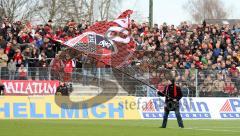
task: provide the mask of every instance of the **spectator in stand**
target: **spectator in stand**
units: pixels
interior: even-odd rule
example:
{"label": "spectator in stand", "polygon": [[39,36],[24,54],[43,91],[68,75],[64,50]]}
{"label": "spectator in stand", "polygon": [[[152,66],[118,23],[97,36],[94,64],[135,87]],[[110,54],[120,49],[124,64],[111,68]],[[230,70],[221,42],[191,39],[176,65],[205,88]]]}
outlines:
{"label": "spectator in stand", "polygon": [[16,62],[14,61],[13,60],[12,58],[8,64],[8,70],[9,76],[9,80],[14,80],[15,78],[16,70],[17,70],[16,66]]}
{"label": "spectator in stand", "polygon": [[47,24],[44,26],[47,26],[51,28],[52,28],[53,21],[51,20],[52,19],[48,20]]}
{"label": "spectator in stand", "polygon": [[0,34],[0,48],[5,49],[7,43],[4,38],[3,35]]}
{"label": "spectator in stand", "polygon": [[48,59],[49,58],[54,58],[55,56],[55,52],[53,50],[52,46],[50,44],[45,51],[45,53]]}
{"label": "spectator in stand", "polygon": [[25,64],[28,68],[29,65],[29,62],[32,57],[32,52],[30,48],[29,47],[25,48],[25,49],[22,53],[24,62],[24,66]]}
{"label": "spectator in stand", "polygon": [[9,59],[9,60],[13,58],[15,52],[14,51],[13,46],[11,42],[8,42],[6,47],[4,51],[5,55],[6,53],[7,55]]}
{"label": "spectator in stand", "polygon": [[143,42],[141,37],[139,36],[137,39],[136,43],[137,45],[137,49],[135,50],[143,50]]}
{"label": "spectator in stand", "polygon": [[76,32],[75,26],[76,28],[76,24],[73,19],[72,21],[68,23],[68,29],[67,34],[69,38],[72,38],[76,37],[77,33]]}
{"label": "spectator in stand", "polygon": [[40,49],[41,47],[41,45],[42,47],[44,43],[42,37],[39,33],[36,33],[35,36],[35,44],[36,48]]}
{"label": "spectator in stand", "polygon": [[75,63],[68,54],[67,56],[66,54],[66,58],[64,70],[64,81],[67,82],[71,82],[72,80],[73,68],[75,67]]}
{"label": "spectator in stand", "polygon": [[4,88],[5,90],[4,85],[0,79],[0,95],[4,95]]}
{"label": "spectator in stand", "polygon": [[44,37],[43,40],[43,45],[39,48],[41,52],[42,51],[46,52],[46,51],[48,47],[49,45],[50,47],[50,39],[46,37]]}
{"label": "spectator in stand", "polygon": [[211,96],[212,96],[212,90],[213,86],[211,85],[213,85],[211,77],[211,75],[207,75],[207,76],[204,80],[203,84],[201,86],[200,84],[200,89],[201,93],[200,91],[200,96],[204,97]]}
{"label": "spectator in stand", "polygon": [[221,97],[225,94],[223,94],[224,92],[224,88],[225,84],[223,80],[223,76],[220,72],[218,75],[217,73],[217,78],[214,82],[213,80],[213,96],[217,97]]}
{"label": "spectator in stand", "polygon": [[53,59],[52,60],[50,63],[51,71],[51,79],[54,80],[59,80],[61,77],[61,72],[64,66],[64,64],[62,60],[60,60],[59,55],[60,54],[56,54],[56,57]]}
{"label": "spectator in stand", "polygon": [[2,48],[0,48],[0,67],[7,67],[7,64],[8,58],[7,54],[4,53],[4,49]]}
{"label": "spectator in stand", "polygon": [[227,96],[233,96],[231,97],[237,96],[238,91],[237,90],[237,89],[234,84],[231,80],[231,78],[227,77],[225,81],[224,92],[226,97]]}
{"label": "spectator in stand", "polygon": [[38,58],[40,60],[42,60],[44,57],[46,61],[47,55],[46,57],[45,51],[41,51],[41,53]]}
{"label": "spectator in stand", "polygon": [[27,80],[27,73],[28,73],[26,68],[25,68],[23,64],[22,63],[18,70],[18,76],[19,78],[17,79],[22,80]]}
{"label": "spectator in stand", "polygon": [[21,51],[22,50],[18,49],[15,51],[15,55],[13,56],[13,60],[17,63],[17,67],[18,67],[22,66],[20,65],[23,64],[23,57],[21,53]]}
{"label": "spectator in stand", "polygon": [[7,79],[7,68],[8,56],[5,54],[3,49],[1,47],[0,49],[0,61],[1,73],[0,73],[2,78],[5,79]]}
{"label": "spectator in stand", "polygon": [[38,70],[39,64],[39,58],[38,60],[39,54],[39,50],[38,49],[34,47],[31,54],[32,58],[30,58],[29,63],[29,73],[31,77],[32,80],[35,80],[36,78],[37,68]]}
{"label": "spectator in stand", "polygon": [[[4,39],[5,42],[7,38],[7,31],[10,27],[11,29],[11,23],[10,25],[9,21],[7,17],[5,17],[2,22],[1,27],[1,33]],[[5,48],[4,46],[3,48]],[[1,38],[0,37],[0,39],[1,39]],[[5,43],[5,45],[6,45],[6,44]]]}
{"label": "spectator in stand", "polygon": [[67,90],[69,90],[65,82],[60,82],[60,84],[57,88],[56,95],[67,96],[69,96],[69,91]]}
{"label": "spectator in stand", "polygon": [[40,80],[49,80],[49,78],[47,77],[49,77],[48,73],[49,75],[48,70],[48,65],[45,57],[44,57],[40,60],[39,65],[39,73],[40,77],[39,75]]}
{"label": "spectator in stand", "polygon": [[230,68],[230,66],[229,65],[230,69],[229,67],[229,72],[231,76],[237,78],[240,72],[237,68],[235,63],[232,63]]}

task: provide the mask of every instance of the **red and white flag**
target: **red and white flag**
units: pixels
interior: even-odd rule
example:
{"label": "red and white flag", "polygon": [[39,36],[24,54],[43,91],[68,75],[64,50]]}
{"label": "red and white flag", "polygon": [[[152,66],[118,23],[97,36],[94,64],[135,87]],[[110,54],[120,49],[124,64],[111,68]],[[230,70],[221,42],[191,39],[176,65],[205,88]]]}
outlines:
{"label": "red and white flag", "polygon": [[128,10],[124,12],[115,20],[109,22],[105,21],[97,22],[86,30],[85,29],[84,33],[64,43],[66,45],[77,50],[82,51],[105,63],[105,65],[110,65],[114,67],[120,67],[125,64],[132,55],[135,48],[135,43],[133,39],[131,38],[130,23],[130,16],[133,12],[132,10]]}

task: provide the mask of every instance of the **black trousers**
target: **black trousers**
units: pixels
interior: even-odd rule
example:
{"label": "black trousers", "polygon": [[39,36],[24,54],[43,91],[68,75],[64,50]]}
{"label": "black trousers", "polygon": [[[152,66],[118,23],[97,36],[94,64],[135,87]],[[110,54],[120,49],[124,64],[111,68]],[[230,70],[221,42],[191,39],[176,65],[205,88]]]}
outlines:
{"label": "black trousers", "polygon": [[[162,126],[164,129],[167,125],[168,117],[170,111],[174,111],[176,116],[179,127],[183,127],[182,128],[184,127],[181,115],[179,109],[179,104],[175,104],[177,105],[174,105],[174,107],[170,106],[171,107],[168,106],[164,107],[164,112]],[[169,105],[168,103],[167,105]]]}

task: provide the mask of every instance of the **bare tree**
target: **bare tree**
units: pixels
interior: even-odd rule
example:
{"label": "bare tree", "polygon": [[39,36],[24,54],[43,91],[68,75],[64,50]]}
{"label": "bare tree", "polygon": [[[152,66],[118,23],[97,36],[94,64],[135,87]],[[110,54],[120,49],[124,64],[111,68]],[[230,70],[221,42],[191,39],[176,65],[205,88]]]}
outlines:
{"label": "bare tree", "polygon": [[91,22],[92,22],[94,9],[94,0],[90,0],[89,3],[85,1],[85,4],[88,10],[87,11],[88,21]]}
{"label": "bare tree", "polygon": [[39,4],[38,5],[35,9],[36,13],[35,14],[35,18],[39,18],[43,21],[41,22],[45,22],[45,23],[49,20],[55,20],[59,13],[61,13],[61,9],[62,9],[61,5],[63,1],[64,0],[40,0]]}
{"label": "bare tree", "polygon": [[45,22],[48,20],[54,20],[54,23],[55,21],[57,25],[60,25],[66,23],[66,21],[73,19],[77,21],[78,22],[80,22],[80,17],[81,19],[84,10],[82,9],[84,8],[83,6],[84,0],[41,0],[41,3],[39,7],[38,8],[38,13],[37,15]]}
{"label": "bare tree", "polygon": [[100,3],[99,7],[100,19],[103,20],[108,20],[109,15],[109,11],[108,13],[110,6],[111,0],[101,0]]}
{"label": "bare tree", "polygon": [[68,21],[73,19],[77,22],[81,22],[82,20],[89,21],[90,23],[94,21],[99,19],[102,20],[106,20],[111,19],[115,17],[116,12],[118,12],[121,5],[121,0],[0,0],[0,13],[1,17],[6,16],[12,21],[17,19],[26,20],[38,20],[38,22],[46,23],[47,21],[51,19],[52,20],[58,25],[64,24]]}
{"label": "bare tree", "polygon": [[77,0],[79,1],[73,0],[72,1],[75,15],[75,20],[78,22],[82,21],[80,19],[80,17],[83,15],[80,13],[83,13],[83,2],[84,4],[83,0]]}
{"label": "bare tree", "polygon": [[0,0],[0,15],[8,17],[11,22],[17,19],[22,19],[27,17],[25,16],[30,16],[33,12],[34,7],[38,4],[38,1],[34,0]]}
{"label": "bare tree", "polygon": [[223,2],[220,0],[188,0],[186,4],[183,7],[184,9],[188,11],[188,12],[195,21],[199,23],[205,19],[220,19],[227,18],[229,14],[229,10],[227,10],[226,6],[225,8]]}
{"label": "bare tree", "polygon": [[120,7],[121,7],[122,0],[99,0],[98,4],[99,2],[98,9],[96,10],[99,14],[100,19],[99,17],[99,19],[103,20],[107,20],[112,19],[115,17],[116,13],[117,12],[118,12]]}

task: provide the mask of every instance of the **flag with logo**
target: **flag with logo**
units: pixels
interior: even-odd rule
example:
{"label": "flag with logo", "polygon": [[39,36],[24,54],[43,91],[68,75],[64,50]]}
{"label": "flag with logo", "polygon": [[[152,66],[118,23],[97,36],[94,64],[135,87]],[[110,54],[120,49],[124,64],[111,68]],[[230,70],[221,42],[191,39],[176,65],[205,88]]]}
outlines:
{"label": "flag with logo", "polygon": [[84,31],[83,34],[80,35],[72,39],[71,39],[64,43],[66,45],[70,47],[88,54],[99,60],[107,65],[111,65],[113,67],[120,67],[127,63],[132,54],[135,47],[135,43],[131,37],[130,26],[130,16],[133,12],[132,10],[128,10],[124,12],[118,17],[118,18],[112,21],[105,21],[97,22]]}

